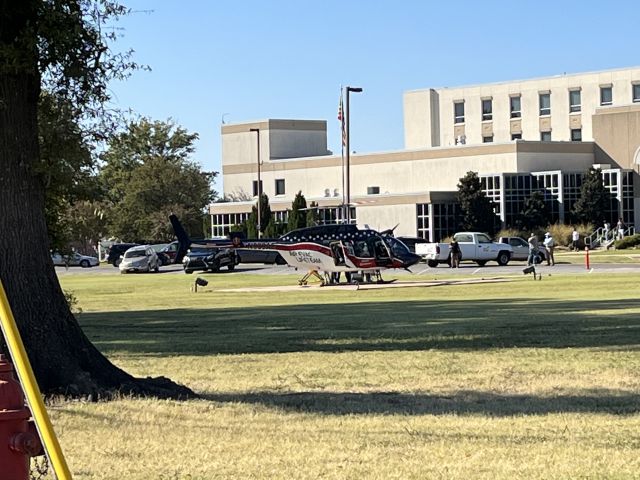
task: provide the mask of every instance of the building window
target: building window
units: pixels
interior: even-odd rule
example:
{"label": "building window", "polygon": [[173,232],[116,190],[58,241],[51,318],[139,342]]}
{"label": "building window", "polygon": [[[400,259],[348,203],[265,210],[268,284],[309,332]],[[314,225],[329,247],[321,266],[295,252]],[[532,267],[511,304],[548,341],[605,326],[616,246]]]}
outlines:
{"label": "building window", "polygon": [[483,99],[482,102],[482,119],[483,121],[492,120],[492,99]]}
{"label": "building window", "polygon": [[380,193],[380,187],[378,186],[371,186],[367,187],[367,194],[370,195],[376,195]]}
{"label": "building window", "polygon": [[604,86],[600,87],[600,104],[601,106],[612,105],[612,86]]}
{"label": "building window", "polygon": [[520,118],[521,116],[521,98],[518,94],[518,96],[514,96],[510,97],[510,117],[513,118]]}
{"label": "building window", "polygon": [[464,115],[464,102],[454,102],[454,123],[457,124],[464,123],[465,120]]}
{"label": "building window", "polygon": [[570,112],[580,112],[581,110],[581,91],[579,90],[571,90],[569,93]]}
{"label": "building window", "polygon": [[550,93],[543,93],[539,94],[539,114],[540,116],[549,115],[551,114],[550,95]]}
{"label": "building window", "polygon": [[549,131],[545,132],[541,132],[541,133],[540,137],[541,141],[551,141],[551,132]]}
{"label": "building window", "polygon": [[522,133],[515,133],[511,134],[511,140],[515,140],[522,139]]}
{"label": "building window", "polygon": [[635,103],[640,102],[640,84],[633,84],[632,87],[632,101]]}
{"label": "building window", "polygon": [[284,195],[285,193],[285,179],[276,179],[275,182],[275,195]]}
{"label": "building window", "polygon": [[581,129],[571,129],[571,141],[579,142],[582,141],[582,133]]}
{"label": "building window", "polygon": [[489,135],[491,136],[483,136],[482,139],[483,143],[492,143],[493,141],[493,135]]}
{"label": "building window", "polygon": [[[258,191],[258,183],[255,179],[253,182],[253,195],[254,197],[258,196],[259,192]],[[260,192],[262,193],[264,192],[263,187],[263,183],[261,179],[260,184]]]}

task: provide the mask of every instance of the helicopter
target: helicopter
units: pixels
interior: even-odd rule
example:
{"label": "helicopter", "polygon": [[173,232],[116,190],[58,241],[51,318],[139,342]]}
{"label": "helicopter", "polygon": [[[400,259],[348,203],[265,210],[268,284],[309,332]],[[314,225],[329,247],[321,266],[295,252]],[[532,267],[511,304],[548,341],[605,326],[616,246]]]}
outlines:
{"label": "helicopter", "polygon": [[[228,239],[206,239],[197,241],[197,245],[205,245],[232,248],[271,250],[278,251],[289,266],[308,272],[298,281],[299,285],[307,285],[310,278],[315,277],[324,285],[334,285],[339,283],[340,274],[344,273],[349,283],[353,277],[380,283],[389,283],[382,280],[381,271],[388,269],[408,269],[420,261],[421,257],[411,252],[407,246],[393,236],[392,229],[381,233],[367,227],[361,228],[354,224],[326,224],[293,230],[276,239],[262,240],[242,240],[238,235]],[[170,220],[179,242],[177,263],[192,243],[175,215],[171,215]]]}

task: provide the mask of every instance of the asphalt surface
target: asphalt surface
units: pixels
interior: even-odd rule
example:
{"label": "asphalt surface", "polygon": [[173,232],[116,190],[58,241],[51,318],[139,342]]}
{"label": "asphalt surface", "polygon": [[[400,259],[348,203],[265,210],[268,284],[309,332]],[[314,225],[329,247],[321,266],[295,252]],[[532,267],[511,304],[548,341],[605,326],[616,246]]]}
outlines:
{"label": "asphalt surface", "polygon": [[[431,277],[458,275],[470,276],[521,274],[526,265],[524,261],[513,261],[502,267],[492,262],[481,268],[474,263],[462,263],[459,269],[453,269],[443,265],[434,268],[428,267],[424,262],[411,267],[411,274],[406,273],[406,277]],[[537,272],[544,275],[563,274],[615,273],[640,273],[640,263],[592,263],[589,270],[584,264],[574,264],[558,262],[555,266],[537,265]],[[241,264],[231,273],[225,267],[217,274],[232,275],[241,273],[264,274],[302,274],[306,273],[287,266],[256,264]],[[62,267],[55,267],[58,276],[73,275],[100,274],[119,274],[119,269],[107,264],[92,268],[70,267],[66,269]],[[169,265],[161,268],[159,273],[153,275],[185,275],[181,265]],[[406,272],[390,270],[389,273],[395,274]]]}

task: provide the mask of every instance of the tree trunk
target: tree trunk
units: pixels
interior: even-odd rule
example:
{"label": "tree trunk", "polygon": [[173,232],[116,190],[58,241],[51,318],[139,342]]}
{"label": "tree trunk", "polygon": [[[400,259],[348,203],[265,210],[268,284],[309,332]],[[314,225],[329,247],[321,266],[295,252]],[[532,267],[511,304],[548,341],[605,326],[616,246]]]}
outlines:
{"label": "tree trunk", "polygon": [[[49,252],[47,230],[44,213],[44,189],[35,168],[39,158],[37,119],[37,107],[40,90],[40,79],[37,69],[37,56],[35,52],[26,52],[23,58],[12,59],[0,49],[0,147],[0,279],[3,283],[40,388],[45,394],[60,393],[67,395],[103,397],[118,392],[167,397],[186,397],[195,395],[188,388],[177,385],[165,378],[136,379],[111,363],[90,343],[70,311],[57,278]],[[15,39],[34,19],[38,2],[27,1],[4,6],[0,16],[0,47],[15,45]]]}

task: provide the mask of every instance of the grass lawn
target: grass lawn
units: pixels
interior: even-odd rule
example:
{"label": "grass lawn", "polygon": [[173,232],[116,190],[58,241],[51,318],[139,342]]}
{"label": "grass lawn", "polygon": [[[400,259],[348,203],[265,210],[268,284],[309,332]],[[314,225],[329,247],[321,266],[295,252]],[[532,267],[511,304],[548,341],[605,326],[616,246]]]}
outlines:
{"label": "grass lawn", "polygon": [[511,283],[361,291],[317,289],[244,293],[219,291],[240,286],[294,284],[297,277],[235,274],[206,275],[210,285],[196,294],[189,291],[193,276],[163,275],[78,275],[61,277],[63,288],[73,291],[83,312],[78,318],[86,333],[116,364],[138,376],[167,376],[196,390],[203,398],[184,402],[126,398],[106,403],[60,402],[49,409],[75,479],[345,479],[511,479],[638,478],[640,466],[640,275],[592,275],[552,276],[538,282],[520,275]]}

